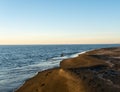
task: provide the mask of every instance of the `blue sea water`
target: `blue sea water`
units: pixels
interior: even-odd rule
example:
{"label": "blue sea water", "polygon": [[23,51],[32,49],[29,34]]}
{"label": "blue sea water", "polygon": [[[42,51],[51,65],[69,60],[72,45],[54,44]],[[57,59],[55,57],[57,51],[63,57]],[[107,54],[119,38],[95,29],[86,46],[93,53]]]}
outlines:
{"label": "blue sea water", "polygon": [[120,46],[120,44],[103,44],[99,45],[12,45],[14,46],[2,45],[0,47],[0,92],[13,92],[25,82],[25,80],[26,80],[32,77],[38,73],[40,71],[51,68],[60,66],[59,65],[59,62],[64,59],[75,57],[80,53],[83,52],[95,49],[109,47],[116,47]]}

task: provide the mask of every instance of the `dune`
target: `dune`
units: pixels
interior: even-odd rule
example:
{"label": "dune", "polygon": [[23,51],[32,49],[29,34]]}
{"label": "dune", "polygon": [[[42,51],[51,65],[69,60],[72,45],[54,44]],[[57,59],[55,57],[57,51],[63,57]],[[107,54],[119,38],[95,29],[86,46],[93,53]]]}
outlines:
{"label": "dune", "polygon": [[52,69],[48,70],[38,73],[38,75],[26,81],[26,82],[21,88],[16,91],[17,92],[87,92],[84,90],[86,90],[84,86],[83,85],[82,81],[81,81],[73,74],[68,71],[66,71],[60,68],[56,68],[58,69]]}
{"label": "dune", "polygon": [[40,72],[35,76],[32,78],[27,80],[16,92],[120,92],[120,47],[115,47],[117,48],[107,48],[99,49],[87,52],[78,56],[79,57],[67,59],[60,62],[60,67],[47,70]]}

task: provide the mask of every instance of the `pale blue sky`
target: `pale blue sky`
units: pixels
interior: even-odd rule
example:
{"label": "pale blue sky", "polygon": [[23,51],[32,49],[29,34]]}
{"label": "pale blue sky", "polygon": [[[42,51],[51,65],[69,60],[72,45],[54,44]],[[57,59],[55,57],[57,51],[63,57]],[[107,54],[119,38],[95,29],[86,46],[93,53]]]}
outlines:
{"label": "pale blue sky", "polygon": [[120,0],[0,0],[0,44],[83,44],[92,43],[120,43]]}

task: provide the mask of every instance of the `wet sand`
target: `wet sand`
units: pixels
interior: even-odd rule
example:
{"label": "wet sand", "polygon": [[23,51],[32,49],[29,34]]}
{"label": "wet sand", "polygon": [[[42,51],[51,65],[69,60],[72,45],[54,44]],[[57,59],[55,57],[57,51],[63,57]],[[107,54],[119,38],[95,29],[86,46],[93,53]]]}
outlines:
{"label": "wet sand", "polygon": [[16,92],[120,92],[120,47],[116,47],[118,48],[106,48],[95,50],[82,54],[75,58],[67,59],[60,62],[60,67],[43,71],[38,73],[35,77],[32,78],[27,80]]}

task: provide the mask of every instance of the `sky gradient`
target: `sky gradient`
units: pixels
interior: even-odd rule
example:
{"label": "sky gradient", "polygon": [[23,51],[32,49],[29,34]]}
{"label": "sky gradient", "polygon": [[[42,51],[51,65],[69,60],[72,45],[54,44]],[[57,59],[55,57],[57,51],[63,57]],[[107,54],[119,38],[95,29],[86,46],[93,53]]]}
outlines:
{"label": "sky gradient", "polygon": [[120,45],[120,0],[0,0],[0,44],[88,44],[115,43],[119,43]]}

